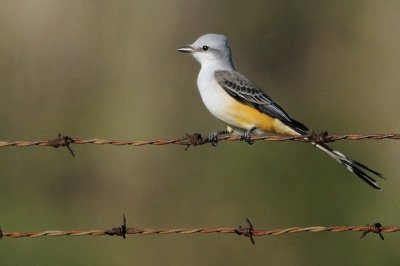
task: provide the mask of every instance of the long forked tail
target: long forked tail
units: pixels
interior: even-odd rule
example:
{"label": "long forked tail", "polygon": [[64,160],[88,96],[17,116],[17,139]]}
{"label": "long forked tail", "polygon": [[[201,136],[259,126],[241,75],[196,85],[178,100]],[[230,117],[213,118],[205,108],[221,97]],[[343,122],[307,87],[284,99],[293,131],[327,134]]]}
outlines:
{"label": "long forked tail", "polygon": [[325,152],[341,164],[345,166],[349,171],[355,174],[371,186],[376,189],[381,190],[376,180],[372,178],[369,174],[373,174],[381,178],[385,177],[381,174],[356,161],[350,159],[346,157],[346,156],[339,152],[331,149],[330,147],[325,144],[316,144],[312,143],[321,150]]}

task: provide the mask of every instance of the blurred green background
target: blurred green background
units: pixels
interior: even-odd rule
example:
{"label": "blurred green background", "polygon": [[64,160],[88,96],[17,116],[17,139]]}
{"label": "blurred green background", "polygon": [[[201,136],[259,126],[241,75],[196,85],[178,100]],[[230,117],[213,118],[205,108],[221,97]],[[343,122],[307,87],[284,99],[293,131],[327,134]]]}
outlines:
{"label": "blurred green background", "polygon": [[[195,131],[205,134],[225,128],[224,124],[211,116],[203,105],[197,91],[196,81],[199,65],[190,56],[178,53],[175,49],[191,42],[204,33],[224,33],[230,40],[236,68],[258,84],[291,115],[317,132],[326,130],[331,133],[399,133],[400,67],[399,1],[106,1],[1,0],[0,7],[0,140],[38,140],[54,138],[59,133],[81,138],[132,139],[176,138]],[[125,147],[89,145],[73,145],[77,157],[73,159],[67,150],[42,147],[20,148],[1,148],[0,153],[0,226],[4,231],[79,230],[117,227],[121,222],[121,214],[126,213],[129,227],[212,227],[245,225],[245,217],[249,217],[257,229],[265,229],[319,225],[362,225],[379,221],[385,225],[400,225],[399,163],[400,142],[386,141],[337,142],[333,146],[348,155],[384,173],[389,179],[380,181],[384,191],[375,191],[329,158],[309,145],[292,142],[258,142],[254,145],[221,142],[216,149],[210,145],[192,148],[185,152],[182,146],[161,146]],[[4,239],[0,241],[1,265],[339,265],[394,265],[400,263],[399,249],[400,235],[388,233],[384,242],[373,234],[360,241],[358,233],[310,233],[257,238],[255,247],[245,238],[234,235],[133,235],[124,240],[116,237],[71,237],[27,239]]]}

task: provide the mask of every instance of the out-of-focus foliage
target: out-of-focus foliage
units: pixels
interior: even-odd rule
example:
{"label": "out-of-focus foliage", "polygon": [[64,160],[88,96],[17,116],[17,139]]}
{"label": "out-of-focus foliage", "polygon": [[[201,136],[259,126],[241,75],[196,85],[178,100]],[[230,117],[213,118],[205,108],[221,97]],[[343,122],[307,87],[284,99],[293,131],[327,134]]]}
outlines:
{"label": "out-of-focus foliage", "polygon": [[[8,0],[0,2],[0,140],[29,140],[53,138],[60,132],[74,137],[120,139],[146,139],[184,136],[186,132],[201,132],[205,134],[222,129],[226,126],[211,116],[200,101],[195,81],[200,66],[187,55],[177,53],[176,48],[191,42],[204,33],[214,32],[226,34],[230,40],[236,68],[257,83],[290,114],[318,132],[326,130],[332,133],[368,133],[399,132],[400,66],[399,1],[96,1]],[[186,152],[179,146],[151,147],[73,146],[77,156],[74,160],[67,151],[48,148],[4,148],[0,150],[0,226],[6,231],[109,228],[119,225],[122,212],[126,214],[129,227],[146,227],[237,226],[248,216],[257,228],[281,228],[290,226],[367,224],[379,221],[385,225],[399,225],[400,189],[398,158],[400,143],[393,141],[344,142],[333,144],[338,149],[373,168],[381,171],[389,178],[381,182],[384,189],[381,193],[373,190],[325,155],[306,144],[259,142],[252,146],[241,143],[222,143],[216,148],[209,146],[191,148]],[[240,237],[222,235],[168,236],[131,236],[125,241],[118,238],[71,237],[12,240],[0,240],[1,265],[339,265],[394,265],[400,263],[398,252],[400,237],[395,234],[387,235],[384,243],[371,234],[361,241],[356,233],[320,233],[258,238],[256,247]]]}

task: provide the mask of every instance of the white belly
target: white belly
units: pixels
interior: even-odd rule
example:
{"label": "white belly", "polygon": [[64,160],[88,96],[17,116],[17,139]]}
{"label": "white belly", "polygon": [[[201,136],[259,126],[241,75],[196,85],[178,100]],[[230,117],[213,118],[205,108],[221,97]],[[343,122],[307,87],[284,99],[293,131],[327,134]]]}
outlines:
{"label": "white belly", "polygon": [[209,111],[215,116],[220,119],[225,121],[227,118],[227,113],[228,107],[232,100],[230,96],[220,87],[218,83],[215,80],[211,82],[198,82],[198,88],[203,102]]}
{"label": "white belly", "polygon": [[231,106],[237,101],[231,97],[217,82],[213,77],[213,75],[206,75],[207,73],[200,72],[199,77],[197,81],[198,88],[203,102],[212,115],[225,122],[231,125],[235,125],[234,114],[235,110],[231,110]]}

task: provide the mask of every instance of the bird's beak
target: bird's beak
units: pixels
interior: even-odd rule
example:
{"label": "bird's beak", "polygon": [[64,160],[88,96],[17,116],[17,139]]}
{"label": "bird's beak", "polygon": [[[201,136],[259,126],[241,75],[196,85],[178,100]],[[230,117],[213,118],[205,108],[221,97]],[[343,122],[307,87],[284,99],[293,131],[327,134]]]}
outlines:
{"label": "bird's beak", "polygon": [[177,49],[177,51],[187,53],[191,53],[195,51],[195,50],[192,46],[188,45]]}

